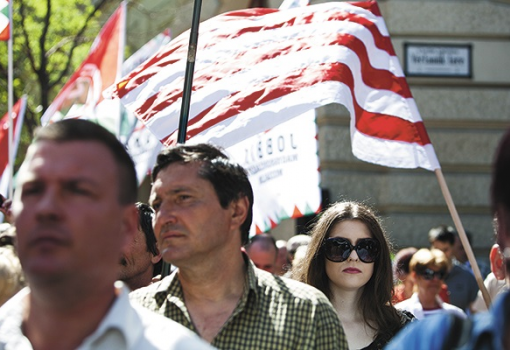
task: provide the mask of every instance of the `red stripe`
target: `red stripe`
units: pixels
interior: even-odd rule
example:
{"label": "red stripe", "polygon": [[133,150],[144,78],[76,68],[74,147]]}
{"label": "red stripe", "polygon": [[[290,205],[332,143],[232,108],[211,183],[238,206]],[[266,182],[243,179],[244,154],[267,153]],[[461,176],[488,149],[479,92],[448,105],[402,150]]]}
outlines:
{"label": "red stripe", "polygon": [[[190,120],[187,133],[188,139],[219,123],[235,116],[251,108],[265,103],[299,90],[304,87],[313,85],[323,81],[337,81],[345,84],[350,88],[353,98],[354,84],[353,76],[348,66],[341,63],[322,65],[314,68],[316,72],[305,72],[308,68],[295,72],[293,76],[275,77],[252,89],[248,92],[239,92],[221,100],[208,113],[204,113]],[[393,116],[367,112],[354,99],[353,104],[355,109],[356,127],[359,131],[369,136],[387,140],[400,141],[422,145],[430,143],[427,133],[421,121],[415,123]],[[167,146],[174,141],[170,135],[161,140]]]}
{"label": "red stripe", "polygon": [[[347,34],[335,34],[328,37],[312,38],[301,38],[293,42],[273,43],[253,50],[240,52],[231,60],[236,64],[229,64],[230,61],[222,65],[209,65],[205,68],[199,69],[194,73],[195,77],[192,91],[197,91],[216,81],[220,80],[226,76],[231,76],[241,70],[249,69],[265,61],[305,50],[319,51],[322,46],[344,46],[350,49],[357,55],[361,65],[361,71],[363,82],[368,86],[374,89],[390,90],[406,98],[411,97],[411,93],[404,77],[397,77],[388,71],[374,68],[370,65],[369,55],[363,42],[354,36]],[[182,96],[183,79],[181,78],[167,84],[165,89],[144,101],[134,112],[145,122],[161,111],[179,100]]]}
{"label": "red stripe", "polygon": [[[364,26],[371,32],[375,39],[376,45],[382,50],[386,50],[390,55],[395,55],[390,39],[382,35],[375,24],[362,17],[343,11],[332,11],[321,13],[309,13],[298,16],[270,25],[270,24],[247,26],[236,32],[232,32],[228,25],[228,21],[244,19],[256,18],[263,15],[278,11],[273,9],[250,9],[242,11],[237,11],[216,17],[201,24],[201,30],[198,51],[208,49],[223,41],[240,37],[244,34],[279,28],[288,27],[293,25],[313,23],[322,23],[328,21],[347,21],[359,23]],[[166,47],[165,51],[159,53],[133,71],[117,85],[117,90],[113,95],[121,98],[158,72],[162,68],[167,66],[185,57],[186,53],[187,44],[184,39],[189,35],[187,31]],[[152,66],[158,67],[158,69],[148,69]],[[256,20],[253,24],[260,24]]]}

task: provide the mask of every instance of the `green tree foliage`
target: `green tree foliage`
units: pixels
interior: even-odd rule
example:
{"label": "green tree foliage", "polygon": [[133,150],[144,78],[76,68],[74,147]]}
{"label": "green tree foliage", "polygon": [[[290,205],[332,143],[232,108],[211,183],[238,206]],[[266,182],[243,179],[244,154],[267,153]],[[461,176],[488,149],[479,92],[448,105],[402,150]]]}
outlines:
{"label": "green tree foliage", "polygon": [[[27,109],[18,158],[23,157],[26,146],[30,141],[35,128],[40,125],[40,117],[60,90],[67,80],[86,57],[93,41],[108,16],[101,16],[101,10],[115,10],[113,4],[118,5],[121,1],[107,0],[101,0],[93,2],[89,0],[14,0],[13,5],[13,16],[11,29],[13,30],[13,75],[14,103],[25,93],[28,97]],[[7,42],[0,42],[0,115],[4,115],[8,108],[8,96],[7,79],[8,65]]]}

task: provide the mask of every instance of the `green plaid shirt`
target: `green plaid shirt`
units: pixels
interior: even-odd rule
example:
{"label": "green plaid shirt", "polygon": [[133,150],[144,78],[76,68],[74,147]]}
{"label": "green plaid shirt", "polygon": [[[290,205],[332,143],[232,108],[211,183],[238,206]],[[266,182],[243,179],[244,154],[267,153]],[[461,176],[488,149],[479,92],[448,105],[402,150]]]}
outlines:
{"label": "green plaid shirt", "polygon": [[[231,350],[246,349],[330,349],[341,350],[348,349],[346,338],[335,310],[323,293],[312,287],[296,281],[276,276],[255,268],[251,261],[247,260],[247,275],[245,291],[233,312],[211,344],[219,349]],[[168,317],[197,333],[197,331],[192,322],[185,304],[181,285],[176,271],[159,282],[132,292],[130,298],[151,310]]]}

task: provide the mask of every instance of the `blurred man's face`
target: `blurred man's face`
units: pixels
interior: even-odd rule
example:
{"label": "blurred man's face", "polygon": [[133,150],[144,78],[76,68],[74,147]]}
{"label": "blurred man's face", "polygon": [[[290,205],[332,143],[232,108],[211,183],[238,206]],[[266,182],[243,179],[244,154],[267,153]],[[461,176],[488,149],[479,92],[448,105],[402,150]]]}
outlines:
{"label": "blurred man's face", "polygon": [[277,253],[276,249],[264,249],[257,243],[253,243],[246,251],[251,260],[252,260],[257,268],[264,270],[271,273],[275,273],[275,268]]}
{"label": "blurred man's face", "polygon": [[441,250],[441,251],[446,255],[447,259],[451,261],[453,257],[453,247],[450,243],[446,242],[439,241],[435,241],[432,245],[433,248]]}
{"label": "blurred man's face", "polygon": [[74,141],[59,143],[48,141],[40,141],[30,147],[23,167],[20,173],[18,186],[13,203],[13,211],[17,233],[18,253],[25,272],[30,282],[53,283],[61,280],[77,278],[97,284],[102,281],[115,281],[121,252],[132,233],[136,219],[136,207],[119,204],[119,187],[111,184],[118,184],[118,173],[116,163],[110,151],[102,144],[91,141]]}

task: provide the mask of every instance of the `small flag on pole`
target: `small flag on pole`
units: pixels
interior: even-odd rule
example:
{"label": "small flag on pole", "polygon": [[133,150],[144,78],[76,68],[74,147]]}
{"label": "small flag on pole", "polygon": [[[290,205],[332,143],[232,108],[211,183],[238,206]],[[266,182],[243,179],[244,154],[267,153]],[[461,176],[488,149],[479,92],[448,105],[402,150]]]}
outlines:
{"label": "small flag on pole", "polygon": [[10,36],[10,23],[11,19],[10,12],[10,7],[9,0],[0,0],[0,41],[5,41],[9,40]]}
{"label": "small flag on pole", "polygon": [[[8,144],[9,140],[8,134],[9,130],[9,116],[7,112],[0,121],[0,192],[4,197],[8,197],[9,182],[12,180],[7,167],[9,166],[9,155],[8,153],[10,148]],[[12,128],[13,136],[13,143],[12,147],[13,151],[13,159],[15,159],[19,143],[21,130],[23,123],[26,106],[26,96],[23,96],[13,107],[12,114],[13,130]]]}

